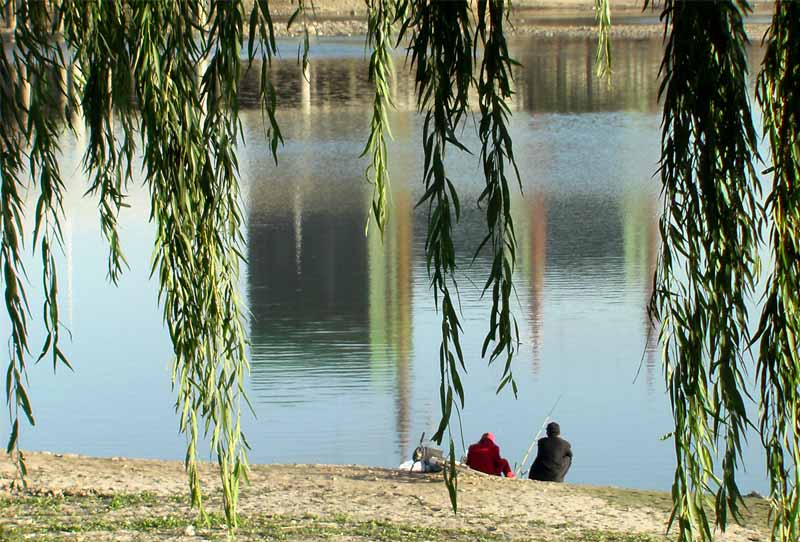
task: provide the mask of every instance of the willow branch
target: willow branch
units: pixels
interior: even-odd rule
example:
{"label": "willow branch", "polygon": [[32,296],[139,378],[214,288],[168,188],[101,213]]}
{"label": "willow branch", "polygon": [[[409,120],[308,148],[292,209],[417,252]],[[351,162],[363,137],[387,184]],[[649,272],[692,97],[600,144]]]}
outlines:
{"label": "willow branch", "polygon": [[[715,494],[715,523],[724,530],[729,512],[738,519],[739,490],[735,479],[748,418],[745,410],[746,386],[743,376],[743,351],[749,341],[746,300],[753,291],[757,266],[757,238],[760,219],[752,160],[756,152],[756,137],[747,96],[745,35],[742,18],[749,8],[744,1],[695,2],[690,0],[667,0],[662,15],[669,35],[665,48],[660,96],[663,101],[661,177],[664,207],[660,225],[662,245],[650,309],[652,321],[659,323],[666,380],[675,424],[673,436],[677,463],[673,485],[673,510],[671,525],[677,521],[680,540],[711,540],[711,519],[707,511],[706,492]],[[715,460],[718,443],[723,450],[718,472]]]}
{"label": "willow branch", "polygon": [[373,49],[369,63],[369,78],[375,88],[375,92],[369,137],[361,156],[369,155],[371,161],[365,173],[368,181],[373,185],[373,196],[367,225],[368,229],[370,219],[374,218],[383,239],[388,216],[388,199],[390,188],[388,161],[387,138],[391,138],[391,130],[388,115],[388,109],[393,106],[390,87],[394,69],[392,58],[392,26],[395,16],[395,0],[367,0],[368,14],[368,23],[367,46]]}
{"label": "willow branch", "polygon": [[[452,146],[465,151],[455,132],[468,109],[468,94],[473,75],[472,49],[473,45],[469,7],[465,0],[445,2],[412,1],[403,8],[408,14],[397,41],[410,34],[411,63],[415,71],[418,105],[425,113],[423,137],[425,192],[418,204],[428,207],[428,231],[425,244],[427,267],[435,302],[441,314],[441,343],[439,347],[441,420],[433,439],[440,443],[449,426],[455,398],[463,408],[464,394],[460,371],[465,369],[460,340],[461,327],[451,286],[457,292],[454,276],[456,264],[452,230],[460,215],[460,204],[454,184],[446,173],[445,162],[446,151]],[[454,442],[451,434],[450,443],[450,466],[446,480],[453,508],[457,510],[457,482]]]}
{"label": "willow branch", "polygon": [[598,29],[598,37],[596,59],[596,71],[597,77],[606,79],[610,84],[611,80],[612,51],[610,35],[611,21],[611,0],[595,0],[595,16]]}
{"label": "willow branch", "polygon": [[498,392],[510,382],[515,396],[518,390],[511,369],[513,355],[519,345],[518,326],[511,310],[511,300],[517,244],[511,210],[511,192],[505,165],[510,165],[520,187],[521,183],[514,156],[512,143],[508,128],[510,113],[507,101],[512,95],[512,67],[515,63],[509,54],[503,28],[506,11],[505,0],[479,0],[478,5],[478,22],[477,33],[483,44],[483,57],[478,84],[478,95],[480,108],[479,136],[481,143],[481,157],[486,186],[479,197],[479,203],[485,206],[488,232],[475,255],[486,245],[491,249],[492,266],[483,291],[492,291],[492,302],[488,332],[483,343],[482,356],[489,352],[489,363],[502,356],[506,357]]}
{"label": "willow branch", "polygon": [[757,87],[757,98],[763,110],[764,135],[770,144],[773,179],[772,191],[767,201],[771,219],[771,239],[773,268],[757,335],[761,339],[758,372],[761,400],[760,433],[766,453],[766,462],[770,483],[772,539],[781,542],[796,541],[800,535],[800,432],[797,423],[800,407],[798,387],[800,380],[800,351],[797,346],[800,335],[800,183],[800,93],[800,5],[796,2],[778,1],[766,41],[766,51]]}

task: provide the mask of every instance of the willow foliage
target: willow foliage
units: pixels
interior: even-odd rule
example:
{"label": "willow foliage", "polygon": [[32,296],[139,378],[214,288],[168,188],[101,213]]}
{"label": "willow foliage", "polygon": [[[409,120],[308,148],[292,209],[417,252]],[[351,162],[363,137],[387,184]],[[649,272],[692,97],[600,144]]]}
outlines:
{"label": "willow foliage", "polygon": [[[488,355],[490,363],[504,355],[504,368],[497,392],[510,383],[516,395],[517,389],[510,366],[518,344],[518,329],[511,310],[516,244],[511,207],[511,193],[506,167],[510,165],[519,181],[508,124],[510,113],[507,100],[512,94],[512,67],[516,64],[509,54],[504,33],[504,22],[508,14],[508,4],[502,0],[478,0],[473,13],[467,0],[455,0],[447,2],[408,1],[397,4],[402,23],[398,43],[407,36],[410,62],[415,78],[419,109],[424,112],[423,141],[425,192],[417,205],[428,207],[428,231],[425,245],[428,271],[436,305],[441,315],[441,342],[439,350],[441,420],[433,439],[441,443],[447,432],[450,441],[449,464],[445,478],[454,512],[457,508],[457,481],[455,440],[452,436],[450,421],[454,409],[458,417],[466,399],[460,373],[466,370],[461,344],[461,328],[457,306],[456,256],[452,231],[460,216],[461,205],[454,180],[446,173],[445,158],[448,152],[469,152],[456,135],[469,112],[471,92],[477,92],[479,107],[478,137],[481,143],[480,155],[486,184],[476,203],[485,209],[487,233],[475,254],[489,249],[493,262],[484,287],[492,296],[488,331],[482,347],[482,356]],[[379,198],[373,205],[375,215],[381,225]],[[483,55],[478,63],[479,47]],[[373,138],[377,132],[373,123]]]}
{"label": "willow foliage", "polygon": [[611,21],[611,0],[595,0],[595,16],[598,26],[598,39],[596,57],[596,73],[598,77],[605,78],[610,84],[611,81],[612,50],[610,37]]}
{"label": "willow foliage", "polygon": [[[214,2],[206,9],[203,3],[167,0],[159,2],[17,2],[14,41],[4,41],[0,64],[3,78],[1,108],[4,125],[0,163],[2,178],[2,262],[8,314],[12,327],[11,352],[6,389],[12,416],[12,432],[7,451],[18,451],[21,415],[35,423],[25,386],[29,312],[22,261],[24,204],[20,195],[30,183],[39,189],[33,238],[43,258],[44,326],[48,334],[38,358],[50,357],[54,365],[68,364],[59,346],[58,285],[52,249],[61,243],[60,223],[63,183],[57,160],[59,135],[77,113],[86,125],[88,140],[84,163],[91,193],[98,197],[102,230],[109,242],[109,278],[116,283],[125,263],[116,228],[137,140],[141,143],[146,182],[151,194],[151,216],[157,231],[152,273],[159,278],[161,301],[175,356],[173,377],[181,428],[188,438],[186,462],[193,504],[203,513],[196,462],[198,440],[206,434],[219,463],[225,512],[229,525],[235,527],[239,481],[246,475],[246,444],[240,426],[244,379],[248,369],[237,282],[242,240],[236,148],[241,130],[237,113],[244,12],[241,2]],[[253,6],[250,29],[262,38],[262,53],[269,58],[275,46],[266,2]],[[274,117],[267,80],[261,89],[271,121]],[[53,96],[62,96],[66,106],[61,109],[53,106]],[[67,91],[65,78],[52,75],[70,73],[73,88]],[[18,463],[24,475],[24,457],[18,452]]]}
{"label": "willow foliage", "polygon": [[764,111],[764,133],[770,144],[773,182],[768,204],[772,226],[771,236],[773,268],[759,328],[760,344],[758,375],[762,399],[760,422],[760,433],[765,450],[770,481],[774,540],[791,541],[800,539],[798,516],[800,512],[800,446],[797,421],[800,414],[800,350],[797,345],[800,338],[800,277],[800,3],[779,1],[766,40],[766,50],[763,69],[758,81],[757,98]]}
{"label": "willow foliage", "polygon": [[[465,368],[460,341],[461,328],[456,300],[457,286],[455,278],[456,256],[452,233],[460,214],[460,204],[454,183],[446,172],[445,159],[448,149],[467,150],[459,141],[456,132],[469,109],[469,91],[473,81],[473,32],[468,3],[464,0],[445,2],[411,1],[402,7],[407,15],[400,32],[400,37],[408,36],[411,65],[415,75],[419,107],[424,113],[423,136],[424,170],[423,177],[425,192],[418,204],[428,208],[428,228],[425,246],[427,265],[435,302],[441,313],[441,342],[439,350],[441,420],[433,439],[441,444],[445,433],[449,431],[452,411],[464,405],[464,391],[459,372]],[[453,508],[457,509],[457,481],[455,465],[455,439],[450,437],[450,465],[446,479]]]}
{"label": "willow foliage", "polygon": [[388,116],[392,101],[390,86],[394,70],[394,65],[392,59],[393,41],[392,37],[393,25],[397,16],[395,3],[391,0],[368,0],[368,23],[367,46],[373,49],[369,63],[369,78],[375,86],[375,92],[370,135],[362,155],[369,155],[371,161],[366,173],[367,180],[374,185],[373,196],[370,214],[374,218],[382,238],[388,217],[388,201],[390,186],[387,139],[391,137],[391,131]]}
{"label": "willow foliage", "polygon": [[478,92],[480,115],[478,133],[481,144],[481,157],[486,185],[478,200],[486,208],[486,220],[488,231],[478,252],[484,244],[489,246],[493,257],[491,270],[483,291],[491,290],[493,303],[489,321],[489,331],[483,343],[482,356],[494,345],[488,358],[490,363],[501,356],[506,357],[498,392],[510,382],[516,397],[517,389],[511,369],[512,358],[519,341],[517,324],[511,312],[511,297],[517,245],[511,210],[511,190],[506,172],[506,164],[513,166],[513,173],[521,188],[521,181],[514,157],[512,140],[507,127],[510,112],[507,101],[512,95],[512,66],[517,63],[510,57],[504,33],[505,5],[503,0],[491,1],[483,0],[478,2],[477,33],[483,46],[483,58],[478,81]]}
{"label": "willow foliage", "polygon": [[[55,251],[60,247],[64,183],[58,163],[58,141],[66,126],[85,123],[88,141],[83,160],[89,194],[97,199],[101,229],[109,244],[108,277],[116,284],[127,266],[117,230],[135,153],[141,155],[157,234],[152,269],[174,353],[173,379],[180,430],[187,438],[186,464],[192,502],[204,514],[196,461],[198,444],[205,436],[218,460],[227,523],[235,528],[239,484],[247,474],[246,442],[240,423],[248,365],[237,284],[243,239],[236,150],[241,138],[237,82],[251,60],[261,56],[260,95],[273,158],[283,138],[276,119],[277,100],[269,68],[277,46],[268,0],[255,0],[248,13],[240,0],[116,0],[107,2],[11,0],[15,39],[2,41],[0,73],[0,267],[11,330],[6,390],[12,424],[7,451],[15,453],[24,478],[24,458],[19,448],[22,424],[35,422],[27,390],[27,364],[31,356],[26,271],[23,264],[25,199],[30,187],[36,195],[30,243],[42,261],[43,325],[47,338],[34,355],[57,366],[69,366],[61,348]],[[799,245],[800,11],[796,2],[777,2],[758,90],[772,162],[773,188],[767,199],[774,265],[758,331],[748,330],[747,298],[755,292],[758,267],[757,248],[763,214],[754,166],[757,139],[747,95],[744,15],[750,10],[744,0],[666,0],[663,7],[666,35],[661,92],[664,105],[660,175],[663,188],[662,247],[650,310],[660,329],[667,387],[672,403],[676,460],[673,518],[681,540],[711,540],[713,524],[724,528],[731,513],[737,519],[741,498],[735,477],[748,420],[745,349],[759,339],[760,427],[770,474],[775,540],[798,539],[800,449],[798,445],[800,297]],[[445,478],[455,510],[458,496],[451,414],[459,416],[465,400],[454,232],[462,210],[457,187],[445,164],[452,154],[470,152],[458,137],[475,104],[485,187],[476,203],[486,214],[486,234],[478,251],[489,251],[492,264],[483,289],[492,299],[482,354],[505,363],[498,391],[509,383],[516,394],[511,363],[519,341],[511,303],[516,244],[511,205],[514,180],[519,181],[509,124],[514,65],[506,44],[506,0],[367,0],[369,76],[375,87],[371,128],[363,153],[371,161],[365,177],[375,186],[370,212],[382,234],[388,219],[392,47],[406,47],[423,119],[424,194],[418,204],[427,211],[426,258],[434,300],[442,319],[439,351],[441,420],[434,439],[450,436],[450,467]],[[594,0],[598,31],[597,75],[611,75],[610,0]],[[299,0],[288,24],[303,24],[302,64],[309,63],[309,3]]]}
{"label": "willow foliage", "polygon": [[673,436],[677,464],[672,492],[674,505],[671,522],[678,522],[680,540],[713,540],[712,526],[725,529],[730,514],[738,521],[741,496],[735,479],[747,427],[752,424],[744,406],[749,399],[744,357],[748,348],[760,340],[758,362],[760,433],[765,448],[771,484],[773,540],[797,540],[799,515],[797,491],[798,471],[798,350],[794,338],[800,330],[797,314],[798,258],[797,174],[800,155],[797,136],[800,85],[798,40],[799,13],[795,3],[777,2],[757,94],[764,113],[764,131],[770,145],[774,183],[766,205],[771,210],[773,270],[759,328],[754,334],[748,325],[748,305],[755,292],[760,264],[757,253],[764,216],[754,162],[759,159],[747,90],[746,36],[742,18],[751,10],[745,0],[697,2],[666,1],[662,15],[668,34],[662,66],[661,97],[664,101],[661,168],[664,208],[660,225],[662,248],[651,305],[651,317],[661,325],[660,334],[667,383],[675,424]]}
{"label": "willow foliage", "polygon": [[[208,29],[196,40],[198,22],[205,18],[197,3],[170,2],[160,3],[141,2],[132,4],[133,24],[141,41],[135,49],[134,70],[139,100],[145,171],[151,194],[151,214],[157,226],[156,251],[152,270],[159,276],[164,315],[175,353],[173,384],[177,388],[181,430],[190,436],[186,460],[193,503],[202,509],[196,463],[196,446],[201,434],[198,426],[203,423],[219,462],[227,523],[236,526],[235,509],[239,480],[247,468],[240,426],[240,402],[247,365],[237,289],[241,218],[235,150],[239,130],[237,93],[243,25],[241,8],[230,2],[213,3],[207,17]],[[195,70],[197,65],[206,67],[199,76]]]}
{"label": "willow foliage", "polygon": [[[651,308],[653,317],[662,324],[660,334],[666,377],[675,423],[673,437],[677,464],[672,492],[675,505],[672,521],[677,521],[681,540],[693,540],[698,525],[701,540],[712,540],[706,493],[713,492],[716,522],[724,529],[729,511],[737,518],[740,496],[735,476],[747,423],[743,354],[749,340],[746,300],[755,289],[759,214],[753,164],[757,140],[747,96],[746,80],[747,68],[743,16],[749,8],[744,1],[703,2],[668,0],[662,15],[669,31],[662,68],[661,98],[664,102],[661,167],[664,207],[660,225],[662,245]],[[722,466],[720,476],[714,470],[718,442],[722,444]]]}
{"label": "willow foliage", "polygon": [[[0,70],[2,103],[0,110],[7,127],[3,132],[0,154],[0,205],[2,216],[2,247],[0,251],[6,306],[11,326],[10,359],[6,379],[6,390],[11,416],[12,429],[7,448],[9,452],[18,448],[21,415],[33,426],[35,421],[25,385],[27,381],[26,360],[29,353],[28,332],[29,307],[26,292],[26,273],[21,259],[25,240],[22,223],[25,210],[22,194],[26,191],[28,175],[35,180],[34,188],[38,193],[34,214],[33,246],[40,253],[43,269],[41,286],[44,299],[42,317],[46,338],[38,356],[39,360],[49,356],[55,369],[58,365],[69,365],[60,348],[60,326],[57,300],[58,284],[53,250],[62,244],[60,221],[63,213],[63,181],[58,163],[60,122],[57,116],[53,115],[52,96],[64,93],[62,82],[52,78],[53,68],[65,65],[64,51],[57,42],[42,39],[59,20],[52,21],[47,5],[41,2],[17,5],[18,28],[15,36],[18,46],[12,56],[7,54],[4,45],[0,61]],[[25,474],[24,457],[20,454],[18,464],[21,475]]]}

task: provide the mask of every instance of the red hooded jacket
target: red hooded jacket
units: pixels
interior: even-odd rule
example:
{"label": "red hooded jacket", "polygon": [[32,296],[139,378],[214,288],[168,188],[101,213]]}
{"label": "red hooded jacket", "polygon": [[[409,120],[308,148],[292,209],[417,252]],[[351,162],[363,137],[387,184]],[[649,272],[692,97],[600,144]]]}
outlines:
{"label": "red hooded jacket", "polygon": [[467,458],[467,465],[473,469],[487,474],[500,476],[499,475],[503,474],[508,478],[514,478],[515,476],[509,465],[508,461],[500,456],[500,450],[495,441],[493,433],[485,433],[477,444],[472,444],[469,448]]}

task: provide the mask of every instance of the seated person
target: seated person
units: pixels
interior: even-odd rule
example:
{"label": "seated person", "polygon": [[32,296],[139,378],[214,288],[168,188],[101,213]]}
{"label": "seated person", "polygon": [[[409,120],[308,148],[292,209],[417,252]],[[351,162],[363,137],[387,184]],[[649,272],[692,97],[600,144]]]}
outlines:
{"label": "seated person", "polygon": [[546,427],[547,437],[539,440],[537,456],[530,470],[529,478],[533,480],[557,482],[563,482],[565,476],[571,465],[573,456],[570,443],[560,437],[560,427],[558,423],[552,421]]}
{"label": "seated person", "polygon": [[499,476],[502,474],[507,478],[514,478],[515,476],[509,465],[508,461],[500,456],[500,450],[492,433],[484,433],[478,443],[470,445],[466,462],[469,467],[473,469],[487,474]]}

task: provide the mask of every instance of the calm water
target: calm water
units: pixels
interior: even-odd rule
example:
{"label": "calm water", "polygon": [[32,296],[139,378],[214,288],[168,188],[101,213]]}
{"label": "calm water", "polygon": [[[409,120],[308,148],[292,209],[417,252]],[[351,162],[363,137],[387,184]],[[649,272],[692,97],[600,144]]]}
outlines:
{"label": "calm water", "polygon": [[[562,397],[554,416],[576,452],[571,482],[665,489],[672,483],[672,442],[658,440],[672,428],[658,355],[647,344],[646,308],[657,251],[658,181],[653,177],[659,150],[659,120],[656,76],[661,55],[659,41],[616,41],[614,85],[611,89],[593,78],[594,40],[515,40],[514,53],[524,66],[518,72],[512,127],[525,195],[515,203],[520,259],[516,277],[521,349],[514,366],[520,397],[494,393],[502,367],[488,366],[478,355],[487,323],[488,304],[479,291],[490,266],[486,255],[470,258],[483,234],[483,218],[475,203],[483,185],[476,156],[450,156],[451,177],[458,180],[464,212],[457,232],[465,355],[469,371],[463,429],[467,444],[491,429],[511,463],[518,462],[558,397]],[[395,466],[407,458],[423,431],[431,435],[438,421],[438,320],[428,286],[424,255],[425,212],[413,206],[421,194],[420,118],[413,110],[413,84],[401,73],[396,84],[398,110],[392,117],[395,140],[391,146],[392,212],[385,242],[364,234],[371,188],[362,180],[366,162],[358,157],[368,131],[371,94],[360,40],[329,40],[316,45],[308,83],[300,74],[290,42],[285,48],[287,59],[275,66],[282,107],[280,119],[286,140],[276,168],[264,140],[260,112],[252,107],[242,114],[247,142],[240,155],[245,198],[247,255],[241,286],[249,311],[252,373],[247,387],[257,415],[246,420],[251,462],[322,462]],[[73,334],[65,346],[76,372],[39,365],[31,370],[31,392],[39,424],[24,434],[22,447],[99,455],[183,459],[183,439],[177,435],[170,381],[171,348],[156,301],[157,286],[147,278],[153,238],[146,192],[137,181],[122,219],[124,245],[131,268],[118,288],[106,284],[105,253],[94,203],[81,197],[85,184],[78,166],[83,140],[65,140],[63,166],[70,179],[61,281],[64,322]],[[750,447],[742,485],[745,490],[766,488],[758,449]],[[249,76],[242,84],[251,106],[257,82]],[[462,133],[472,149],[478,148],[472,124]]]}

